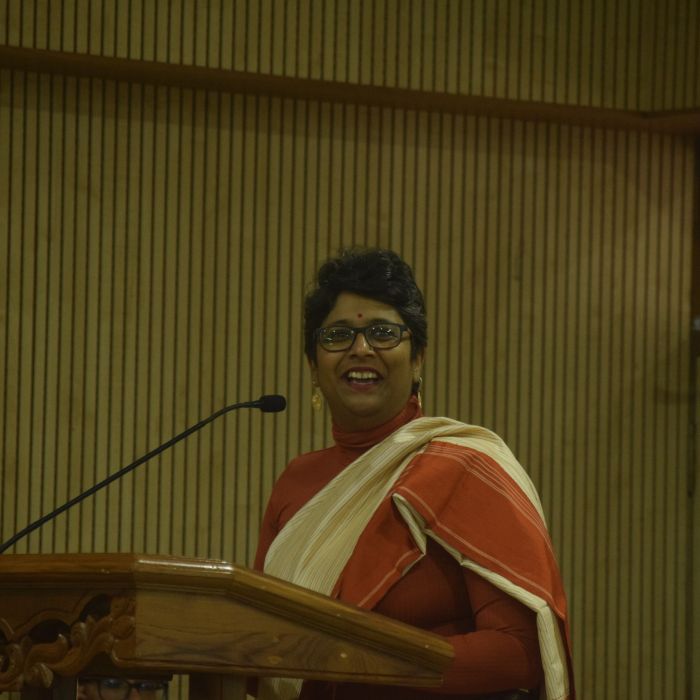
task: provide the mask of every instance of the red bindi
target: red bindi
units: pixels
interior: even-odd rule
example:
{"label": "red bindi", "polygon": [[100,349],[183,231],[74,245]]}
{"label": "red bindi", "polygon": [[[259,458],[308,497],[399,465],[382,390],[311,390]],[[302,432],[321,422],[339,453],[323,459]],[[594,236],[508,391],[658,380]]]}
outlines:
{"label": "red bindi", "polygon": [[362,314],[360,313],[357,314],[358,319],[361,318],[362,318]]}

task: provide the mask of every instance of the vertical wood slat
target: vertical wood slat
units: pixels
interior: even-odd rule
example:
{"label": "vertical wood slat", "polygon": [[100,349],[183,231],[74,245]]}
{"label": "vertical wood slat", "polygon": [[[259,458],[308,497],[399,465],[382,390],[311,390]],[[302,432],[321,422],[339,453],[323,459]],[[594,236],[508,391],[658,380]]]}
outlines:
{"label": "vertical wood slat", "polygon": [[132,0],[125,11],[115,2],[91,2],[87,14],[73,2],[47,4],[45,0],[9,0],[0,11],[0,36],[10,45],[171,62],[300,77],[322,78],[358,83],[623,109],[664,110],[697,108],[700,103],[700,11],[695,0],[673,0],[661,6],[656,0],[610,3],[603,0],[586,0],[571,5],[534,0],[515,4],[507,0],[421,0],[409,3],[384,0],[363,3],[340,0],[313,4],[310,0],[255,2],[240,0],[230,3],[194,0]]}
{"label": "vertical wood slat", "polygon": [[393,245],[412,261],[428,298],[430,326],[425,398],[427,410],[490,426],[506,438],[539,485],[569,590],[579,684],[584,694],[635,697],[649,688],[666,697],[681,697],[683,673],[685,486],[685,314],[687,310],[692,148],[684,139],[556,126],[202,93],[3,72],[0,95],[5,127],[2,194],[4,263],[2,369],[3,393],[2,536],[229,401],[277,390],[290,396],[289,412],[280,416],[232,415],[18,546],[18,552],[141,549],[250,561],[263,505],[275,475],[291,455],[328,442],[328,422],[308,408],[310,386],[301,347],[301,296],[316,263],[343,243]]}
{"label": "vertical wood slat", "polygon": [[[1,71],[0,84],[0,349],[2,537],[228,401],[280,390],[291,398],[284,416],[232,415],[31,537],[19,550],[52,551],[143,549],[250,561],[265,495],[288,456],[328,443],[329,422],[309,409],[310,384],[301,352],[301,291],[320,258],[348,243],[392,245],[413,261],[428,298],[431,332],[425,383],[427,410],[487,424],[506,438],[539,485],[569,590],[579,686],[583,697],[682,696],[685,667],[685,533],[686,365],[691,155],[684,139],[367,108],[217,95]],[[439,90],[636,109],[696,107],[700,98],[700,11],[694,2],[606,4],[591,0],[574,9],[533,0],[514,9],[501,3],[397,2],[323,4],[273,1],[261,9],[249,0],[218,4],[134,2],[120,15],[112,2],[93,3],[87,16],[70,5],[9,1],[0,12],[0,35],[10,44],[262,71]]]}

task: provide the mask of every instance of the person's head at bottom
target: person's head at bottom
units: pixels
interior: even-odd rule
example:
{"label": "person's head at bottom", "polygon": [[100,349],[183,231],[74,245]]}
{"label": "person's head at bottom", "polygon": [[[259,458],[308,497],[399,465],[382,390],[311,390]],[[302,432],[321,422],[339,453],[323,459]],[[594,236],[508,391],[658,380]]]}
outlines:
{"label": "person's head at bottom", "polygon": [[305,350],[311,371],[315,394],[320,390],[327,402],[334,422],[339,428],[351,432],[369,430],[394,418],[419,389],[427,336],[427,324],[423,296],[415,281],[411,268],[393,251],[378,249],[349,249],[324,263],[318,270],[315,287],[307,294],[305,302]]}
{"label": "person's head at bottom", "polygon": [[167,700],[167,682],[159,680],[139,680],[111,677],[104,678],[82,678],[78,679],[77,700]]}

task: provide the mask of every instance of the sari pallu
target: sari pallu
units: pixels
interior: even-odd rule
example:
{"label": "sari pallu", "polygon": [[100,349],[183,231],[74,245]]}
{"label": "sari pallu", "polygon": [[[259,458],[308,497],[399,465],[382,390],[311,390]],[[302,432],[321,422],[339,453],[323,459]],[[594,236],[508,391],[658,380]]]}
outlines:
{"label": "sari pallu", "polygon": [[[445,418],[422,418],[411,421],[359,457],[296,513],[273,542],[267,554],[264,572],[371,610],[393,584],[425,554],[427,537],[434,539],[459,562],[535,611],[545,680],[542,697],[551,700],[573,699],[565,598],[538,497],[529,478],[502,440],[491,431]],[[297,698],[301,682],[277,679],[262,684],[260,698]]]}

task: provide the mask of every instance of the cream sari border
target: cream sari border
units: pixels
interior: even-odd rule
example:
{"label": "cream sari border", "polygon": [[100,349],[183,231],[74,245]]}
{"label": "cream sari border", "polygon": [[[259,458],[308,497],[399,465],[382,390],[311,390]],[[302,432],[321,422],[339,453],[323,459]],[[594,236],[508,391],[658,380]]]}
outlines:
{"label": "cream sari border", "polygon": [[389,492],[407,465],[431,440],[444,436],[470,432],[474,434],[473,440],[481,444],[498,437],[486,429],[476,426],[468,426],[452,419],[431,417],[413,420],[370,449],[349,465],[297,512],[289,521],[271,544],[265,560],[264,572],[319,592],[329,595],[353,551],[358,539],[379,505]]}
{"label": "cream sari border", "polygon": [[[445,417],[424,417],[409,422],[355,460],[313,497],[291,518],[272,543],[267,553],[264,566],[265,573],[329,596],[373,514],[388,494],[411,460],[433,440],[449,441],[484,453],[501,464],[531,501],[544,521],[540,501],[532,482],[500,437],[483,427],[468,425]],[[292,700],[299,696],[302,680],[273,678],[260,680],[258,695],[259,700]],[[425,551],[425,529],[408,503],[401,512],[417,544]],[[548,694],[546,700],[560,700],[567,695]],[[547,654],[551,645],[547,643]]]}

